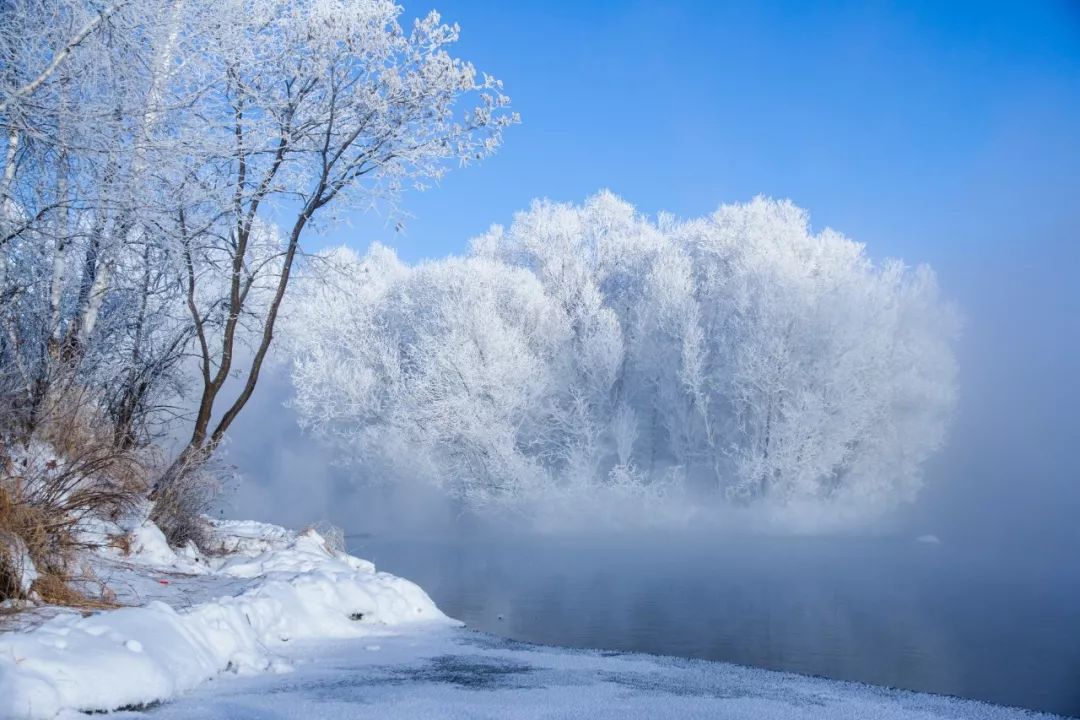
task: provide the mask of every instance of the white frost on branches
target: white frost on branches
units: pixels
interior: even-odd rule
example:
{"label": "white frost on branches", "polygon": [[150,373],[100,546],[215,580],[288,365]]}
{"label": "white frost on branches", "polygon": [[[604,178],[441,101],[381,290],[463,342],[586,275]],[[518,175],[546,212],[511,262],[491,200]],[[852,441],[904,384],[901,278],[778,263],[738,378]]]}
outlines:
{"label": "white frost on branches", "polygon": [[956,315],[940,298],[931,270],[869,260],[862,246],[830,230],[812,233],[806,213],[789,203],[767,200],[724,206],[708,217],[681,222],[665,217],[654,223],[608,192],[575,207],[543,201],[474,241],[471,256],[405,266],[385,247],[375,246],[362,258],[343,248],[327,255],[320,276],[306,278],[290,312],[287,331],[294,358],[295,404],[305,426],[380,474],[425,476],[474,503],[507,502],[565,492],[620,488],[648,496],[676,491],[717,495],[736,505],[761,505],[779,512],[825,509],[848,518],[867,518],[914,497],[921,483],[921,465],[943,442],[954,401]]}
{"label": "white frost on branches", "polygon": [[403,25],[402,8],[390,0],[119,0],[104,7],[95,0],[11,0],[5,3],[0,35],[0,406],[13,409],[15,421],[32,429],[62,388],[77,388],[107,409],[119,446],[146,443],[154,433],[174,433],[177,395],[196,385],[189,444],[177,466],[212,452],[253,391],[293,272],[303,263],[306,228],[339,212],[394,205],[401,189],[433,184],[451,167],[477,161],[498,149],[505,128],[517,121],[499,81],[449,53],[460,32],[434,12]]}

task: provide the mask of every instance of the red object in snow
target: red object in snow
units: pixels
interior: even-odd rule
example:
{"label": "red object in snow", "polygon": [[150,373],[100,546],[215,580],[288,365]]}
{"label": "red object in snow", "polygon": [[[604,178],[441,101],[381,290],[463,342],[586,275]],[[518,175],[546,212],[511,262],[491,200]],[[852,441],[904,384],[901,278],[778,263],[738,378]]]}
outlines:
{"label": "red object in snow", "polygon": [[169,583],[169,581],[161,579],[157,581],[163,585],[168,585]]}

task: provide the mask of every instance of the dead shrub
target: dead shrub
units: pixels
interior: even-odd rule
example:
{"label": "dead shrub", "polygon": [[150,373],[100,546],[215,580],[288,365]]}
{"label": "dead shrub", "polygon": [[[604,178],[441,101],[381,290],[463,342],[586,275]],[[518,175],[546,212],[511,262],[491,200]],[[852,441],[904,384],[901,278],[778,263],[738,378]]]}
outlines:
{"label": "dead shrub", "polygon": [[212,529],[207,516],[236,473],[232,468],[211,457],[207,459],[190,460],[180,467],[170,467],[166,471],[169,475],[168,480],[159,483],[153,498],[153,507],[150,518],[161,529],[170,545],[181,548],[191,542],[202,552],[212,552]]}
{"label": "dead shrub", "polygon": [[111,445],[108,425],[96,402],[87,389],[70,381],[58,380],[49,385],[49,391],[41,403],[32,437],[51,446],[58,456],[73,456],[83,453],[87,448]]}
{"label": "dead shrub", "polygon": [[75,460],[92,461],[96,466],[95,471],[107,473],[114,485],[132,493],[146,493],[148,470],[156,460],[145,452],[141,458],[138,452],[117,448],[114,442],[114,432],[111,422],[99,405],[83,388],[68,383],[55,385],[45,401],[32,439],[47,444],[57,456]]}
{"label": "dead shrub", "polygon": [[[139,474],[136,462],[130,455],[92,441],[86,446],[70,440],[63,455],[50,443],[35,438],[27,442],[0,442],[0,532],[18,539],[38,571],[40,581],[52,589],[56,582],[44,578],[64,579],[71,577],[70,568],[80,551],[94,545],[79,531],[88,519],[95,518],[117,520],[132,509],[140,496],[135,479]],[[0,599],[21,598],[27,594],[13,582],[15,569],[8,558],[4,563],[5,570],[0,578]],[[63,598],[63,593],[51,591],[52,596]],[[9,556],[15,543],[7,542]]]}

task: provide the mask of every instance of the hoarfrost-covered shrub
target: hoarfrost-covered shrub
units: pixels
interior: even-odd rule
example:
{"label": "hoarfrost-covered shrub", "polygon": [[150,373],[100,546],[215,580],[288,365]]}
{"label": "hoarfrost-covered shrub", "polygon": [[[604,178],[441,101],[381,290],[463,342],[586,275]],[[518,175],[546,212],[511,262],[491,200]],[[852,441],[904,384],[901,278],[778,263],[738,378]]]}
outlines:
{"label": "hoarfrost-covered shrub", "polygon": [[781,518],[828,514],[845,522],[871,517],[916,496],[923,462],[942,444],[954,404],[956,313],[940,298],[932,270],[870,260],[863,246],[831,230],[811,231],[807,213],[788,202],[760,198],[687,221],[651,220],[608,192],[575,206],[542,201],[474,241],[472,255],[407,266],[380,245],[364,256],[337,249],[324,258],[338,282],[306,277],[288,318],[297,408],[303,425],[376,473],[390,477],[423,474],[474,504],[630,491],[635,488],[645,504],[674,494],[713,495],[733,505],[765,507]]}

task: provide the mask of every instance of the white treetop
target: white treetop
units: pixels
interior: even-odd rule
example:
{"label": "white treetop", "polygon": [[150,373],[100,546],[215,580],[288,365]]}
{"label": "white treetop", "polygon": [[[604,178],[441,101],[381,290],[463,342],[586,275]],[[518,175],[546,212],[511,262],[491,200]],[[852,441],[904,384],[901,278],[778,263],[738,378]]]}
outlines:
{"label": "white treetop", "polygon": [[307,428],[381,473],[422,473],[474,502],[505,501],[568,488],[678,489],[716,494],[734,503],[786,508],[833,507],[864,518],[914,496],[921,482],[921,464],[942,443],[954,401],[956,314],[940,300],[931,270],[869,261],[863,247],[830,230],[812,233],[806,213],[789,203],[759,198],[692,221],[650,220],[608,192],[577,206],[541,202],[474,241],[471,256],[408,267],[379,245],[362,258],[344,249],[327,255],[328,266],[343,282],[308,281],[291,308],[288,325],[298,412]]}

